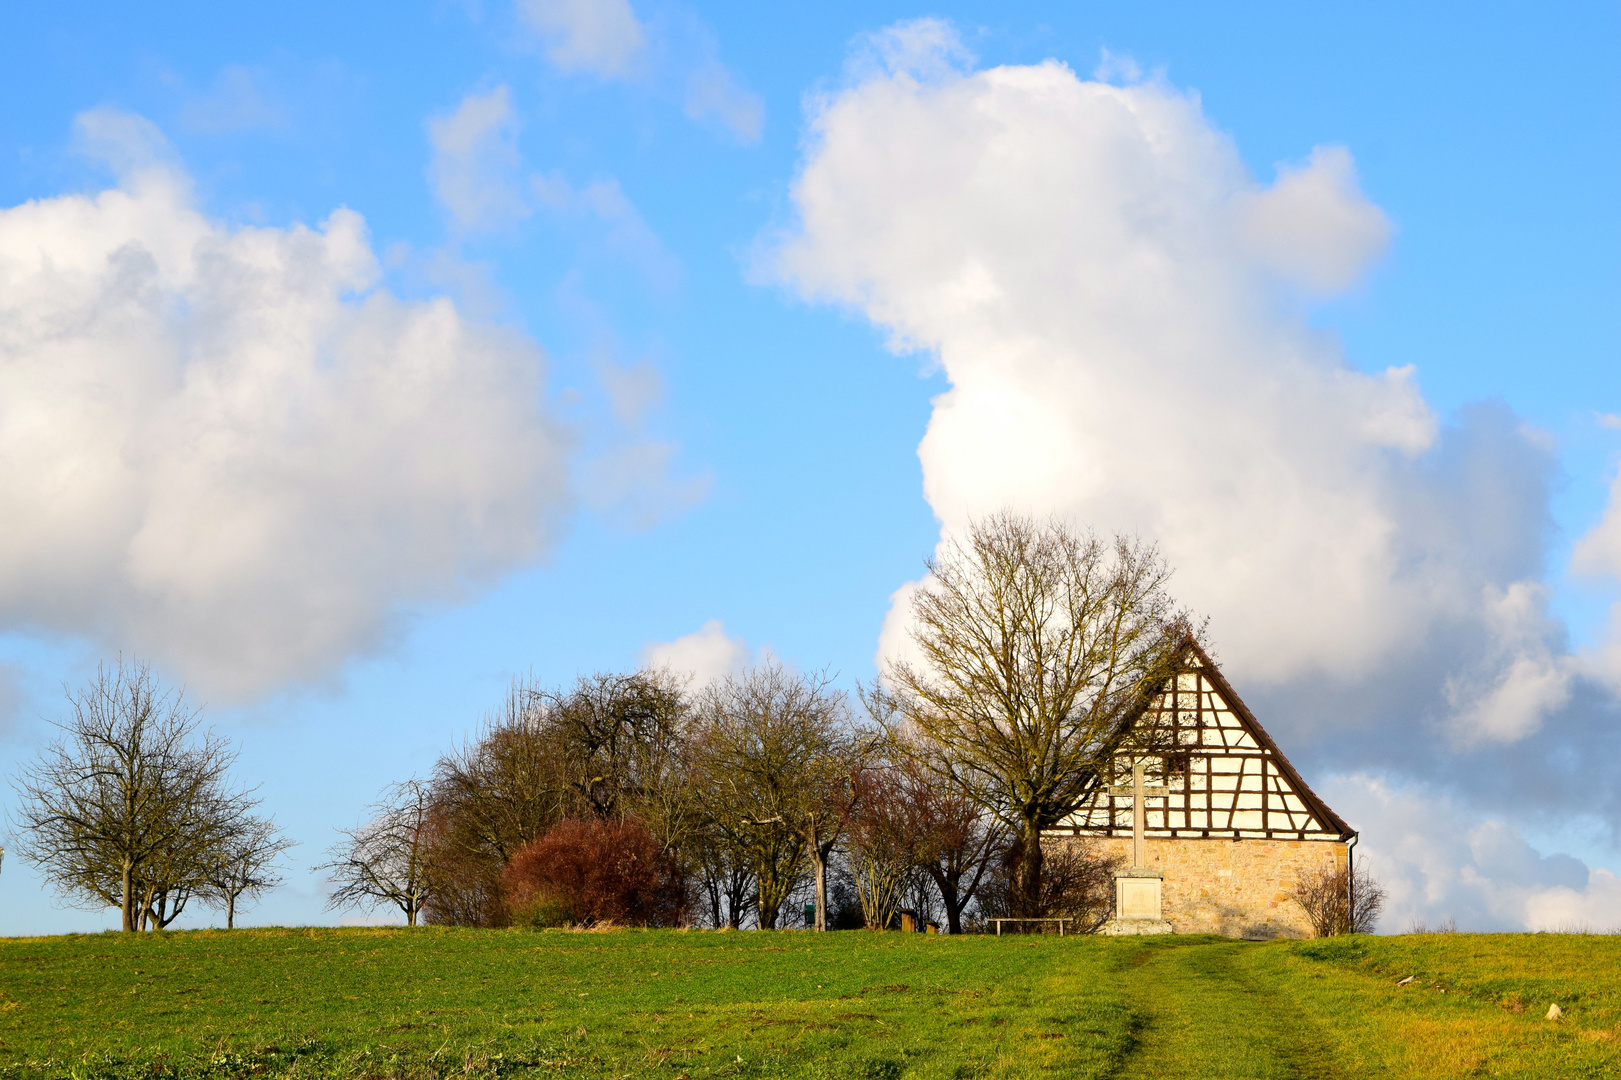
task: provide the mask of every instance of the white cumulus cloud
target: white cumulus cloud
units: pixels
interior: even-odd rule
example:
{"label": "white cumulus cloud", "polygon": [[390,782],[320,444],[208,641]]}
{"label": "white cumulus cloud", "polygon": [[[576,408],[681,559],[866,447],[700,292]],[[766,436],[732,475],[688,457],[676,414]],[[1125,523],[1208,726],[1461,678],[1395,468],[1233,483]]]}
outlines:
{"label": "white cumulus cloud", "polygon": [[1606,507],[1599,521],[1577,541],[1573,554],[1572,567],[1579,572],[1596,576],[1621,577],[1621,473],[1612,482]]}
{"label": "white cumulus cloud", "polygon": [[727,635],[720,619],[710,619],[697,631],[668,642],[650,644],[641,652],[642,667],[653,669],[666,669],[677,674],[692,676],[695,686],[699,687],[723,678],[741,676],[750,664],[754,655],[744,640]]}
{"label": "white cumulus cloud", "polygon": [[1577,665],[1575,659],[1553,646],[1563,638],[1562,628],[1547,615],[1546,589],[1537,582],[1520,581],[1503,588],[1485,586],[1484,615],[1490,643],[1476,674],[1455,675],[1446,682],[1445,693],[1454,710],[1454,729],[1464,743],[1486,740],[1514,742],[1537,730],[1546,716],[1563,706],[1570,698]]}
{"label": "white cumulus cloud", "polygon": [[0,210],[0,516],[0,618],[5,625],[81,635],[156,659],[190,680],[204,696],[246,697],[292,681],[328,677],[354,652],[374,647],[411,607],[454,598],[547,552],[566,506],[566,437],[542,410],[544,358],[532,341],[500,328],[469,322],[448,299],[406,302],[379,286],[379,270],[360,215],[340,208],[318,227],[236,228],[208,218],[194,205],[188,180],[155,127],[126,113],[92,112],[78,119],[86,144],[100,147],[121,175],[117,186],[91,195],[65,195]]}
{"label": "white cumulus cloud", "polygon": [[[1128,531],[1156,542],[1175,570],[1174,591],[1211,622],[1223,659],[1247,687],[1354,687],[1423,665],[1430,683],[1407,708],[1447,712],[1441,679],[1457,674],[1454,735],[1500,741],[1525,737],[1561,702],[1556,633],[1538,589],[1514,589],[1540,572],[1549,452],[1541,438],[1486,408],[1444,427],[1424,400],[1410,366],[1365,374],[1348,363],[1335,336],[1310,326],[1308,300],[1353,284],[1389,242],[1389,221],[1360,191],[1349,152],[1325,145],[1263,184],[1203,113],[1198,97],[1155,79],[1124,86],[1085,80],[1060,62],[974,71],[946,24],[923,20],[878,35],[848,86],[813,103],[805,161],[792,189],[798,220],[764,255],[771,272],[803,296],[852,306],[888,333],[894,349],[925,351],[948,377],[919,449],[925,496],[948,532],[999,508],[1058,514],[1105,532]],[[885,647],[894,647],[905,620],[891,618]]]}
{"label": "white cumulus cloud", "polygon": [[1304,166],[1282,166],[1274,183],[1265,189],[1239,194],[1234,200],[1240,239],[1257,261],[1308,288],[1325,292],[1338,292],[1355,283],[1372,260],[1386,249],[1391,231],[1385,215],[1360,194],[1351,154],[1342,146],[1318,146]]}
{"label": "white cumulus cloud", "polygon": [[[1575,543],[1572,555],[1572,570],[1589,578],[1615,580],[1621,577],[1621,474],[1612,481],[1605,508],[1600,517]],[[1584,651],[1581,657],[1581,669],[1607,686],[1615,693],[1621,694],[1621,601],[1611,606],[1607,631],[1603,638]],[[1606,414],[1598,417],[1600,425],[1607,428],[1621,427],[1621,418]]]}

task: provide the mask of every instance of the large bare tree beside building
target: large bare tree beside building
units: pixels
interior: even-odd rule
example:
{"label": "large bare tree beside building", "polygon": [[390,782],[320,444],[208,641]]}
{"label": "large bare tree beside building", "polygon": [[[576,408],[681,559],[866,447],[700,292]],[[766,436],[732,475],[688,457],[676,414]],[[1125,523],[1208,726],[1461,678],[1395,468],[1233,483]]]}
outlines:
{"label": "large bare tree beside building", "polygon": [[248,822],[256,800],[227,786],[235,754],[224,740],[199,728],[200,713],[186,705],[180,692],[165,690],[146,664],[122,660],[113,668],[103,666],[83,689],[67,693],[72,717],[58,725],[64,735],[13,780],[21,800],[16,816],[21,854],[35,864],[69,900],[87,906],[120,908],[123,931],[165,927],[179,915],[190,898],[205,891],[226,842]]}
{"label": "large bare tree beside building", "polygon": [[911,603],[911,632],[921,659],[889,663],[885,668],[890,728],[897,744],[941,784],[970,798],[1006,822],[1020,846],[1016,902],[1033,910],[1039,903],[1043,858],[1041,832],[1062,822],[1106,778],[1109,762],[1129,728],[1147,751],[1155,733],[1130,724],[1172,670],[1189,622],[1164,588],[1170,572],[1153,548],[1121,537],[1110,544],[1061,524],[1005,512],[973,522],[964,535],[945,542]]}

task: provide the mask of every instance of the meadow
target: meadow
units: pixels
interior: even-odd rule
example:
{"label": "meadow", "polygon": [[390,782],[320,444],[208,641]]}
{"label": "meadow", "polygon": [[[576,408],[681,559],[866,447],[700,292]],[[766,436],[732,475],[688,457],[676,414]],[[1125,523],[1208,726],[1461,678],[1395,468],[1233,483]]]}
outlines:
{"label": "meadow", "polygon": [[[1030,1077],[1594,1077],[1621,1076],[1621,938],[1567,935],[1430,935],[1255,944],[1211,938],[941,937],[887,933],[568,932],[358,929],[250,930],[0,939],[0,1076],[123,1077],[652,1077],[915,1078]],[[1544,1018],[1553,1001],[1566,1011],[1557,1021]]]}

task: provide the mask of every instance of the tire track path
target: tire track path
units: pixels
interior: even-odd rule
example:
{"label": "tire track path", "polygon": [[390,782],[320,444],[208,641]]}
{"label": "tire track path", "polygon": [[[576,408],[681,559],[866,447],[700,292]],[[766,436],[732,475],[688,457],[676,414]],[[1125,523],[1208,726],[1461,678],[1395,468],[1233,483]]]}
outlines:
{"label": "tire track path", "polygon": [[1202,943],[1145,945],[1121,974],[1127,998],[1137,1017],[1132,1049],[1114,1075],[1122,1080],[1335,1080],[1339,1077],[1330,1037],[1310,1015],[1251,970],[1242,941]]}

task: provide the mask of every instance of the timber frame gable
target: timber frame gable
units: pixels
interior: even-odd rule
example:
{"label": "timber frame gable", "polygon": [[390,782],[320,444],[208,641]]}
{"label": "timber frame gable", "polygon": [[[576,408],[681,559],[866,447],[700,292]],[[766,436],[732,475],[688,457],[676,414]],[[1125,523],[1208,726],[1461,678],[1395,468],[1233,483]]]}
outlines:
{"label": "timber frame gable", "polygon": [[[1147,755],[1161,763],[1166,792],[1146,803],[1145,837],[1167,839],[1258,839],[1292,841],[1351,841],[1357,833],[1309,787],[1199,644],[1190,636],[1184,644],[1183,661],[1122,732],[1151,713],[1163,727],[1168,745]],[[1130,838],[1133,829],[1131,797],[1109,794],[1110,787],[1129,783],[1132,755],[1124,750],[1114,756],[1112,772],[1077,811],[1051,833]]]}

